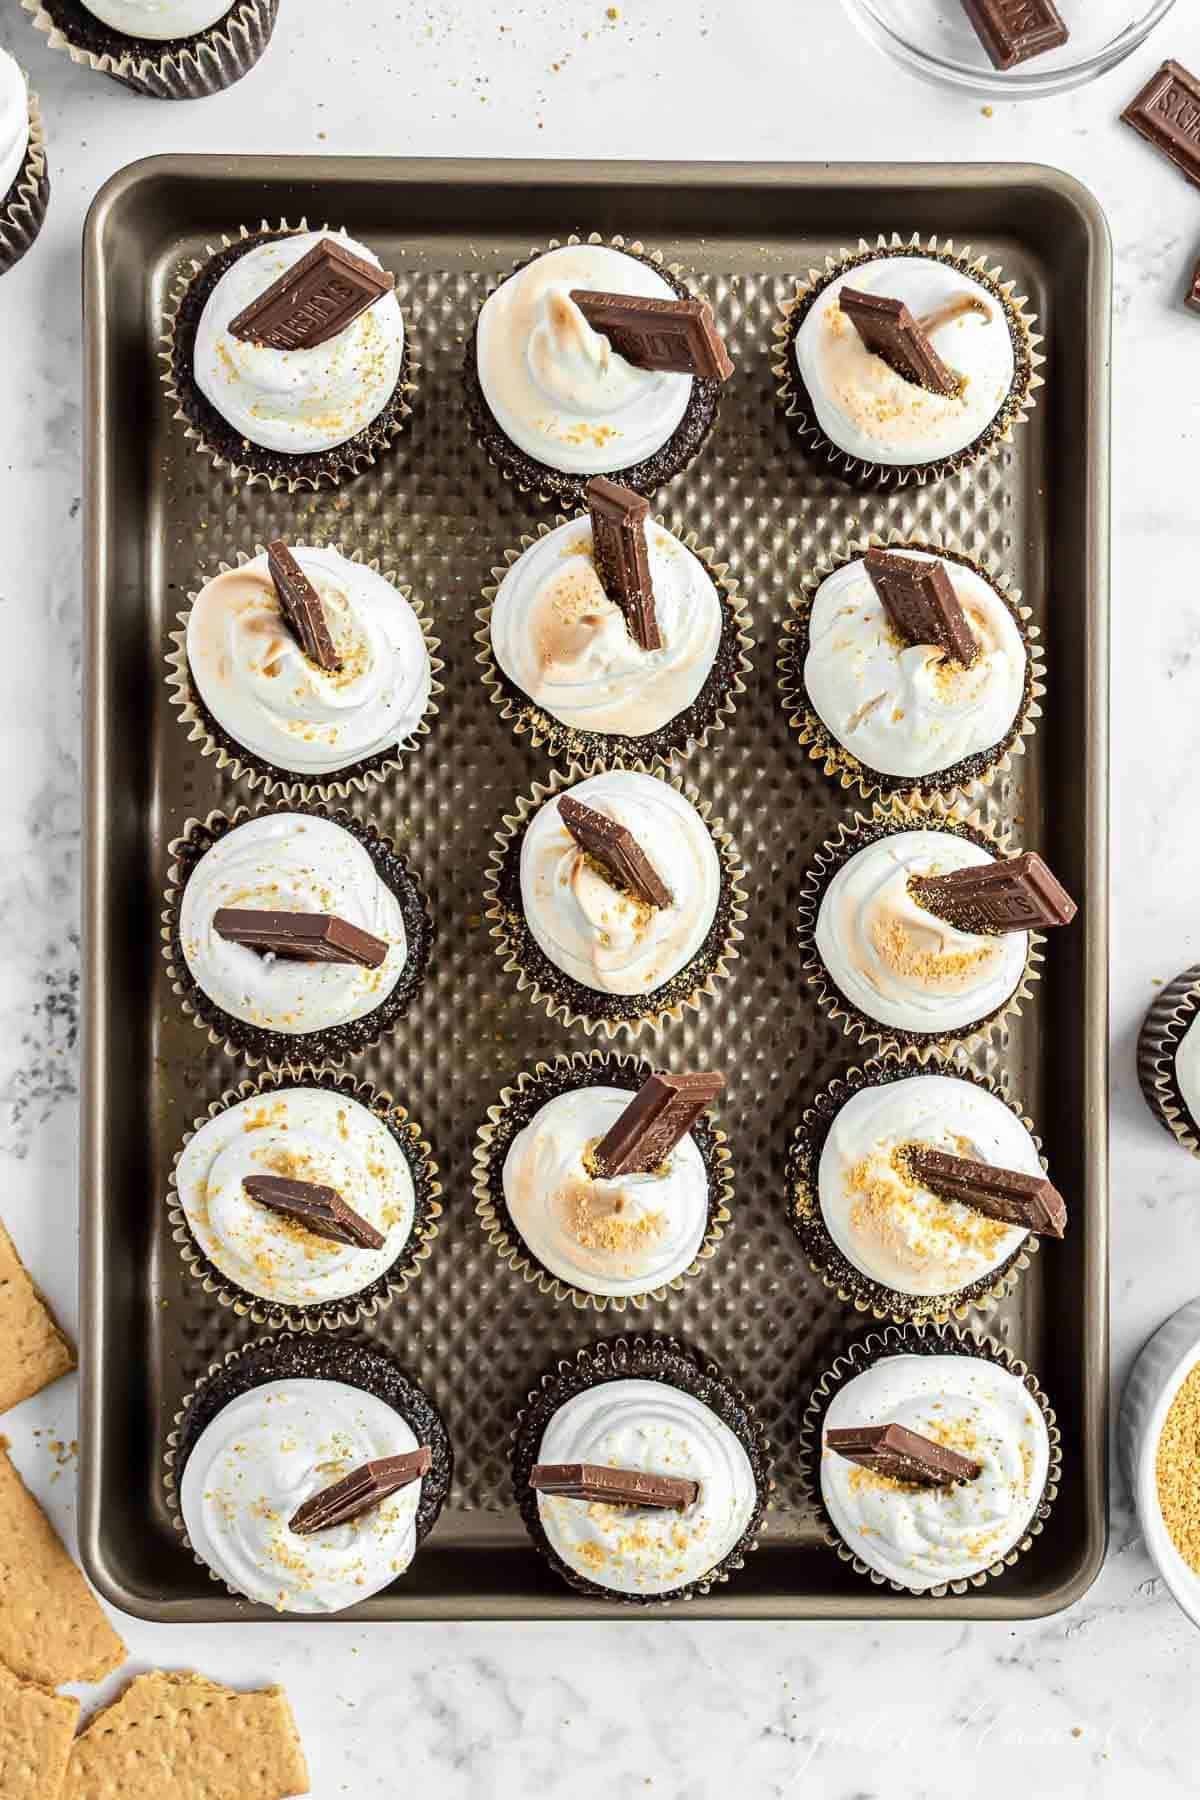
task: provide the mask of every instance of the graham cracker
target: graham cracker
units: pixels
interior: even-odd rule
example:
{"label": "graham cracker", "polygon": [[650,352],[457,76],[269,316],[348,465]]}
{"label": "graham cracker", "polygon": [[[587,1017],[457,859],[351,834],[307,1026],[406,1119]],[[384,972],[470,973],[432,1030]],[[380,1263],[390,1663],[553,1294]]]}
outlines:
{"label": "graham cracker", "polygon": [[286,1800],[309,1793],[308,1772],[290,1706],[281,1687],[240,1694],[191,1672],[155,1672],[137,1677],[114,1704],[96,1716],[74,1743],[61,1800],[235,1800]]}
{"label": "graham cracker", "polygon": [[0,1666],[0,1794],[7,1800],[59,1800],[80,1710],[78,1700],[53,1694],[35,1684],[22,1682]]}
{"label": "graham cracker", "polygon": [[75,1367],[75,1355],[27,1272],[4,1225],[0,1221],[0,1414],[20,1403]]}
{"label": "graham cracker", "polygon": [[127,1651],[34,1497],[30,1494],[7,1455],[7,1440],[0,1436],[0,1662],[19,1677],[53,1687],[71,1681],[97,1681],[124,1662]]}

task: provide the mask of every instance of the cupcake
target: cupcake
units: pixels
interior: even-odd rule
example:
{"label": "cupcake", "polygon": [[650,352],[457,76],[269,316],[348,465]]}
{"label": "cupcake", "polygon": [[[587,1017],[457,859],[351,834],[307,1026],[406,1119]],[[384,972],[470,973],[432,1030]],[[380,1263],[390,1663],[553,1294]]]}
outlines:
{"label": "cupcake", "polygon": [[[176,285],[165,344],[163,381],[194,446],[234,480],[266,482],[286,491],[339,484],[371,465],[389,447],[411,409],[408,350],[405,327],[392,281],[372,251],[343,232],[294,230],[284,225],[247,232],[184,268]],[[297,310],[277,329],[268,318],[242,323],[244,314],[308,257],[290,292]],[[352,285],[354,296],[332,322],[350,314],[348,322],[328,336],[310,323],[330,306],[343,307],[342,296]],[[302,340],[283,348],[283,338]]]}
{"label": "cupcake", "polygon": [[757,1536],[773,1483],[768,1443],[745,1397],[711,1365],[696,1360],[671,1339],[618,1338],[559,1363],[530,1395],[514,1432],[513,1483],[521,1517],[536,1547],[559,1577],[587,1596],[647,1607],[704,1593],[741,1567]]}
{"label": "cupcake", "polygon": [[[1041,380],[1032,320],[1000,269],[933,237],[925,245],[916,233],[908,242],[894,235],[832,257],[800,284],[776,328],[778,394],[804,448],[850,480],[892,488],[939,479],[996,453],[1026,416]],[[841,305],[842,292],[866,297],[865,304]]]}
{"label": "cupcake", "polygon": [[483,450],[505,477],[543,501],[579,505],[589,477],[608,475],[640,493],[649,493],[685,468],[701,447],[716,418],[721,382],[733,366],[724,358],[722,375],[689,374],[681,370],[636,366],[615,346],[612,329],[594,328],[572,295],[582,293],[673,303],[693,299],[676,270],[638,244],[615,238],[610,247],[594,233],[585,244],[574,236],[524,260],[486,296],[467,346],[465,370],[468,417]]}
{"label": "cupcake", "polygon": [[1061,1457],[1055,1416],[1034,1377],[1005,1347],[946,1327],[893,1327],[854,1342],[816,1384],[804,1415],[801,1442],[804,1474],[837,1555],[879,1586],[937,1597],[978,1587],[1012,1566],[1040,1532],[1058,1490]]}
{"label": "cupcake", "polygon": [[347,797],[393,775],[437,711],[431,695],[442,690],[433,673],[442,668],[429,616],[413,608],[408,591],[356,553],[349,558],[336,548],[293,545],[289,553],[317,597],[333,649],[332,668],[314,659],[290,624],[271,570],[275,545],[220,571],[192,595],[169,656],[171,700],[202,752],[253,786],[303,799]]}
{"label": "cupcake", "polygon": [[452,1451],[445,1427],[430,1399],[384,1352],[354,1338],[311,1338],[285,1333],[232,1353],[187,1397],[168,1440],[166,1488],[175,1523],[197,1560],[233,1593],[284,1613],[329,1614],[342,1611],[389,1587],[404,1574],[441,1511],[452,1475]]}
{"label": "cupcake", "polygon": [[[720,1090],[721,1076],[657,1077],[647,1063],[621,1056],[576,1052],[536,1066],[503,1091],[478,1133],[474,1162],[476,1212],[501,1260],[547,1295],[601,1311],[662,1302],[713,1255],[730,1218],[731,1170],[725,1135],[713,1122],[707,1106]],[[626,1141],[618,1168],[597,1154],[624,1122],[658,1132],[639,1152]]]}
{"label": "cupcake", "polygon": [[7,51],[0,48],[0,275],[12,268],[33,244],[40,232],[47,208],[50,187],[41,117],[37,99],[28,89],[23,71]]}
{"label": "cupcake", "polygon": [[167,0],[65,0],[21,0],[40,30],[46,33],[52,47],[66,50],[73,61],[107,75],[141,94],[167,100],[195,99],[219,92],[242,78],[262,56],[273,33],[279,0]]}
{"label": "cupcake", "polygon": [[[958,546],[893,532],[886,542],[877,536],[840,546],[811,572],[793,603],[779,665],[785,706],[803,747],[844,789],[856,785],[863,796],[904,791],[945,794],[994,780],[1035,729],[1044,676],[1037,629],[998,569],[971,558]],[[920,576],[913,582],[921,613],[906,618],[903,603],[912,593],[896,594],[888,579],[892,557],[923,570],[941,567],[938,588],[945,582],[973,647],[964,657],[944,641],[936,616],[921,627],[926,610]]]}
{"label": "cupcake", "polygon": [[496,951],[535,1006],[545,1006],[550,1017],[610,1036],[621,1030],[659,1029],[710,994],[736,957],[745,897],[737,851],[707,806],[676,777],[659,776],[641,766],[615,767],[587,774],[575,765],[519,800],[497,835],[486,897]]}
{"label": "cupcake", "polygon": [[373,827],[341,811],[329,817],[314,809],[277,809],[252,816],[243,807],[231,819],[214,812],[203,823],[193,820],[172,845],[163,936],[169,975],[185,1009],[216,1045],[251,1062],[341,1061],[373,1043],[403,1015],[424,978],[434,929],[420,887],[402,857]]}
{"label": "cupcake", "polygon": [[1154,1115],[1183,1146],[1198,1156],[1200,1152],[1200,965],[1191,966],[1160,990],[1145,1017],[1138,1042],[1138,1072],[1143,1093]]}
{"label": "cupcake", "polygon": [[441,1212],[437,1166],[417,1124],[390,1097],[351,1077],[299,1067],[245,1082],[212,1104],[185,1139],[171,1172],[170,1220],[184,1260],[208,1293],[255,1323],[309,1330],[338,1326],[377,1314],[383,1304],[403,1293],[431,1250]]}

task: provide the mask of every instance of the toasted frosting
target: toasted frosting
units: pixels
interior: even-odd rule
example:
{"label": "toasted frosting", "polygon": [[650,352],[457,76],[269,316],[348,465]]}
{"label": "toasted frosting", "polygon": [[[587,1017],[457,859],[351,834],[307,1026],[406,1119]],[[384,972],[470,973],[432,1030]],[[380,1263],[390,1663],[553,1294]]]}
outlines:
{"label": "toasted frosting", "polygon": [[1020,932],[986,936],[962,932],[917,903],[908,890],[909,879],[993,862],[988,852],[965,837],[936,830],[911,830],[883,837],[858,850],[833,875],[822,898],[816,926],[816,947],[837,988],[848,1001],[874,1021],[896,1029],[938,1034],[974,1024],[1004,1005],[1020,983],[1028,955],[1028,933]]}
{"label": "toasted frosting", "polygon": [[0,48],[0,204],[6,199],[23,167],[29,143],[29,99],[24,75],[20,67],[8,52]]}
{"label": "toasted frosting", "polygon": [[113,30],[128,36],[158,41],[181,39],[207,30],[231,10],[236,0],[83,0],[86,10]]}
{"label": "toasted frosting", "polygon": [[311,349],[281,350],[235,337],[227,330],[229,323],[317,244],[329,237],[357,256],[381,267],[373,251],[341,232],[320,231],[275,236],[244,253],[220,277],[204,305],[194,340],[194,376],[199,389],[235,431],[260,447],[293,454],[310,453],[338,446],[370,424],[384,410],[401,376],[405,329],[397,299],[390,291],[360,313],[340,334]]}
{"label": "toasted frosting", "polygon": [[868,1566],[902,1587],[918,1591],[973,1576],[1005,1556],[1022,1538],[1041,1498],[1049,1468],[1049,1439],[1043,1412],[1019,1379],[997,1363],[969,1355],[899,1355],[880,1360],[836,1392],[823,1422],[826,1430],[895,1422],[982,1463],[978,1478],[947,1488],[923,1487],[876,1474],[825,1448],[821,1460],[821,1494],[834,1524],[847,1546]]}
{"label": "toasted frosting", "polygon": [[[246,1098],[204,1123],[181,1152],[175,1175],[180,1200],[194,1239],[212,1264],[243,1291],[286,1305],[306,1305],[342,1299],[364,1290],[395,1262],[411,1235],[415,1206],[413,1179],[402,1149],[382,1120],[348,1094],[298,1087]],[[380,1250],[362,1249],[323,1238],[250,1198],[243,1182],[255,1175],[272,1175],[329,1186],[386,1238]]]}
{"label": "toasted frosting", "polygon": [[[1016,368],[1012,337],[1004,307],[987,288],[951,264],[930,257],[896,256],[862,263],[828,284],[813,302],[795,337],[795,362],[824,435],[839,448],[865,462],[893,466],[913,465],[948,457],[968,447],[992,422],[1012,388]],[[973,295],[980,305],[929,332],[940,358],[962,379],[961,391],[949,397],[929,392],[896,373],[881,357],[867,349],[837,299],[843,286],[900,300],[918,320],[961,295]]]}
{"label": "toasted frosting", "polygon": [[606,594],[594,565],[591,523],[584,517],[559,526],[525,550],[503,578],[492,607],[491,640],[496,662],[513,683],[558,721],[576,730],[643,735],[656,731],[693,703],[707,679],[720,644],[723,608],[716,588],[700,560],[672,534],[650,521],[645,530],[661,647],[648,653],[637,644],[620,609]]}
{"label": "toasted frosting", "polygon": [[821,1211],[831,1238],[848,1261],[869,1278],[904,1294],[937,1296],[953,1293],[998,1269],[1026,1239],[1027,1232],[936,1194],[914,1179],[899,1153],[913,1145],[1037,1176],[1043,1173],[1034,1141],[1023,1123],[998,1097],[972,1083],[944,1075],[929,1074],[860,1089],[837,1113],[823,1147],[817,1176]]}
{"label": "toasted frosting", "polygon": [[1194,1125],[1200,1125],[1200,1013],[1193,1017],[1178,1044],[1175,1054],[1175,1073],[1180,1092],[1188,1112]]}
{"label": "toasted frosting", "polygon": [[483,303],[477,325],[477,369],[486,404],[509,439],[530,456],[563,473],[590,475],[622,470],[654,454],[670,439],[684,415],[692,390],[692,378],[687,374],[636,369],[611,348],[608,338],[592,329],[569,295],[574,288],[669,300],[679,297],[661,273],[639,259],[600,245],[582,244],[546,251],[501,283]]}
{"label": "toasted frosting", "polygon": [[[246,821],[222,837],[200,858],[187,883],[180,907],[180,939],[188,969],[202,991],[232,1017],[276,1032],[301,1033],[323,1030],[359,1018],[379,1006],[399,980],[408,954],[400,903],[378,875],[368,852],[356,838],[332,821],[304,814],[277,813]],[[266,955],[220,936],[213,927],[213,915],[222,907],[334,914],[388,942],[389,954],[376,970],[352,964],[305,962]]]}
{"label": "toasted frosting", "polygon": [[[811,705],[832,736],[869,769],[891,776],[920,778],[997,746],[1008,734],[1020,710],[1025,688],[1027,655],[1017,622],[1003,598],[981,574],[948,558],[943,562],[980,650],[969,669],[950,659],[936,646],[912,646],[896,634],[860,558],[836,570],[818,588],[812,607],[804,680]],[[939,559],[925,551],[894,552],[923,563]]]}
{"label": "toasted frosting", "polygon": [[302,1504],[368,1461],[407,1453],[421,1447],[406,1421],[384,1401],[354,1386],[324,1379],[292,1378],[261,1384],[229,1402],[200,1434],[183,1470],[179,1493],[183,1522],[193,1549],[220,1578],[239,1593],[284,1613],[333,1613],[360,1602],[391,1584],[411,1563],[416,1547],[416,1518],[423,1484],[419,1479],[349,1523],[302,1536],[291,1531],[289,1522]]}
{"label": "toasted frosting", "polygon": [[319,594],[341,666],[326,672],[308,658],[284,622],[265,553],[208,581],[196,596],[187,624],[187,660],[201,700],[220,726],[241,746],[277,767],[298,774],[326,775],[395,747],[413,734],[428,704],[431,680],[430,662],[417,616],[408,601],[381,574],[330,549],[295,546],[292,553]]}
{"label": "toasted frosting", "polygon": [[673,896],[669,908],[650,908],[611,884],[604,872],[585,855],[559,818],[557,800],[548,800],[528,825],[521,850],[520,880],[523,909],[532,935],[549,960],[580,984],[601,992],[623,995],[650,994],[685,967],[703,945],[715,918],[720,891],[720,862],[716,846],[700,814],[676,789],[654,776],[631,770],[614,770],[592,776],[568,790],[573,797],[630,830]]}
{"label": "toasted frosting", "polygon": [[663,1381],[632,1379],[604,1383],[575,1395],[553,1415],[542,1438],[537,1461],[545,1463],[589,1462],[623,1469],[695,1479],[701,1484],[697,1500],[682,1512],[594,1503],[538,1494],[539,1517],[552,1548],[569,1567],[593,1583],[626,1594],[665,1594],[700,1579],[720,1563],[747,1530],[757,1501],[756,1483],[748,1455],[736,1435],[702,1402]]}

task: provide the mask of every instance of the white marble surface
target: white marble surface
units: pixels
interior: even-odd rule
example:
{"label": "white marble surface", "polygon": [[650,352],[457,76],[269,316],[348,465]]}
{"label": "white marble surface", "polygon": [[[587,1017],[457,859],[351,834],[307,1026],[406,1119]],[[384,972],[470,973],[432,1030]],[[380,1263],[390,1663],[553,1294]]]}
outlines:
{"label": "white marble surface", "polygon": [[[1136,1092],[1131,1044],[1153,981],[1200,957],[1195,764],[1200,673],[1200,516],[1195,497],[1200,415],[1200,322],[1177,304],[1186,269],[1200,250],[1200,194],[1115,121],[1122,104],[1165,54],[1200,68],[1200,21],[1190,0],[1126,68],[1065,99],[994,109],[915,85],[854,38],[835,0],[629,0],[614,23],[599,0],[287,0],[269,59],[243,86],[186,107],[139,101],[50,51],[12,0],[2,0],[0,39],[29,69],[47,115],[54,183],[51,217],[35,253],[0,283],[0,622],[0,913],[10,945],[0,956],[0,1074],[3,1210],[62,1316],[75,1318],[74,1003],[79,836],[79,234],[86,203],[104,177],[135,155],[171,150],[664,157],[1036,159],[1061,165],[1089,182],[1109,213],[1117,250],[1114,633],[1113,1329],[1115,1382],[1151,1328],[1200,1288],[1200,1170],[1149,1121]],[[1118,1482],[1109,1563],[1093,1591],[1069,1613],[1034,1626],[758,1627],[696,1623],[505,1627],[157,1629],[127,1621],[131,1666],[193,1666],[234,1683],[285,1679],[297,1709],[320,1799],[424,1790],[447,1800],[602,1795],[917,1795],[1038,1793],[1179,1796],[1195,1792],[1194,1705],[1200,1641],[1155,1582]],[[69,1537],[74,1517],[74,1466],[57,1471],[47,1439],[75,1437],[75,1383],[68,1380],[3,1420],[17,1461]]]}

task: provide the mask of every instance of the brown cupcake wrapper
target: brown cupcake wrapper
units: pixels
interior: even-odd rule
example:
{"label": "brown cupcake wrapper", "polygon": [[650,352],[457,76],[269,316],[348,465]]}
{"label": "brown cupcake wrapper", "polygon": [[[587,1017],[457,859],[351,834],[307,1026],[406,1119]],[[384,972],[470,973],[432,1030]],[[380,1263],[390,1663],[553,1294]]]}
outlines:
{"label": "brown cupcake wrapper", "polygon": [[[771,1445],[748,1397],[722,1375],[716,1364],[689,1350],[674,1338],[634,1336],[611,1339],[578,1351],[571,1360],[560,1360],[529,1393],[512,1432],[512,1473],[515,1498],[524,1524],[536,1549],[566,1583],[587,1596],[637,1609],[658,1608],[706,1594],[744,1566],[746,1556],[756,1548],[774,1484]],[[704,1576],[664,1595],[624,1594],[594,1583],[571,1568],[554,1551],[541,1524],[536,1493],[527,1482],[550,1418],[574,1395],[611,1381],[629,1379],[657,1380],[673,1386],[706,1404],[738,1438],[752,1463],[758,1502],[747,1528],[735,1546]]]}
{"label": "brown cupcake wrapper", "polygon": [[202,308],[198,290],[217,260],[237,261],[229,252],[244,252],[269,239],[310,230],[306,217],[293,227],[283,218],[276,227],[264,220],[254,232],[242,225],[236,238],[223,234],[219,246],[206,245],[204,260],[192,258],[177,271],[164,318],[159,359],[165,366],[159,376],[174,410],[172,416],[185,426],[184,436],[196,453],[211,459],[213,471],[224,471],[230,480],[252,485],[263,481],[274,493],[337,487],[373,466],[392,446],[412,412],[411,397],[420,365],[413,359],[409,323],[405,320],[403,359],[396,387],[380,414],[343,443],[319,451],[292,453],[271,451],[240,436],[198,390],[191,367],[196,328]]}
{"label": "brown cupcake wrapper", "polygon": [[1200,1122],[1192,1117],[1178,1083],[1175,1060],[1179,1044],[1200,1009],[1200,963],[1185,970],[1159,991],[1146,1014],[1137,1043],[1137,1064],[1139,1080],[1145,1099],[1155,1117],[1185,1149],[1200,1157]]}
{"label": "brown cupcake wrapper", "polygon": [[[411,589],[397,581],[393,570],[382,570],[378,558],[366,559],[360,550],[346,551],[336,543],[324,546],[295,543],[292,549],[332,548],[348,560],[377,572],[410,604],[420,627],[431,669],[430,698],[415,731],[394,747],[327,774],[312,777],[277,767],[241,745],[219,725],[199,695],[191,675],[186,649],[187,625],[199,590],[189,591],[187,608],[175,615],[180,628],[168,634],[173,647],[167,656],[169,700],[192,742],[198,744],[202,755],[215,758],[215,767],[267,796],[285,800],[326,802],[349,799],[354,792],[364,793],[401,770],[404,756],[419,748],[418,740],[428,735],[439,708],[435,700],[445,687],[436,677],[444,668],[439,639],[433,635],[433,617],[420,602],[413,601]],[[239,549],[235,565],[219,562],[219,575],[253,560]],[[256,543],[254,555],[261,555],[266,547]]]}
{"label": "brown cupcake wrapper", "polygon": [[75,63],[105,75],[143,95],[167,101],[203,98],[228,88],[250,71],[263,55],[275,26],[279,0],[234,0],[226,14],[202,33],[161,42],[128,37],[107,27],[76,0],[20,0],[36,27],[46,35],[51,48],[65,51]]}
{"label": "brown cupcake wrapper", "polygon": [[6,273],[18,263],[36,241],[45,219],[50,191],[45,135],[38,98],[32,91],[28,91],[29,139],[22,165],[8,192],[0,196],[0,274]]}
{"label": "brown cupcake wrapper", "polygon": [[[715,993],[717,982],[728,977],[739,953],[747,894],[740,881],[746,872],[733,841],[698,792],[668,767],[634,759],[609,759],[550,770],[546,782],[534,782],[531,794],[517,796],[514,813],[505,814],[489,857],[485,894],[485,916],[505,971],[517,974],[517,989],[566,1029],[579,1024],[590,1036],[598,1032],[610,1040],[622,1031],[634,1038],[643,1031],[657,1032],[682,1018],[685,1010],[699,1010],[705,998]],[[547,801],[593,775],[618,769],[657,776],[682,795],[698,811],[716,846],[721,868],[720,894],[714,921],[704,945],[676,976],[649,994],[641,996],[610,995],[587,989],[555,966],[538,946],[526,922],[520,896],[519,863],[521,842],[532,818]]]}
{"label": "brown cupcake wrapper", "polygon": [[[205,819],[188,818],[181,834],[168,845],[169,863],[162,916],[162,951],[172,988],[185,1012],[213,1046],[255,1068],[262,1063],[275,1070],[302,1063],[339,1065],[370,1047],[404,1015],[424,980],[436,929],[419,877],[398,850],[369,823],[341,810],[296,803],[250,808],[240,805],[231,816],[214,809]],[[295,812],[330,820],[348,832],[370,853],[378,874],[400,903],[407,943],[406,963],[394,988],[370,1012],[345,1024],[291,1034],[237,1020],[206,995],[190,973],[178,938],[181,896],[197,863],[210,846],[242,823],[283,812]]]}
{"label": "brown cupcake wrapper", "polygon": [[500,1090],[499,1102],[489,1107],[486,1121],[478,1128],[473,1160],[474,1209],[491,1246],[514,1273],[555,1301],[568,1301],[581,1311],[618,1312],[664,1303],[715,1254],[730,1218],[734,1189],[732,1163],[727,1137],[707,1111],[691,1129],[708,1173],[709,1199],[705,1235],[694,1259],[684,1271],[662,1285],[630,1296],[598,1294],[575,1286],[546,1269],[523,1240],[504,1202],[502,1179],[503,1161],[516,1135],[542,1105],[559,1094],[594,1085],[618,1086],[634,1093],[655,1068],[649,1061],[618,1053],[594,1051],[561,1053],[550,1063],[540,1062]]}
{"label": "brown cupcake wrapper", "polygon": [[[811,269],[790,300],[781,305],[781,320],[774,326],[776,358],[771,369],[779,381],[777,398],[806,452],[823,460],[836,475],[851,482],[895,491],[913,481],[922,486],[990,458],[1012,441],[1013,434],[1035,405],[1035,391],[1044,381],[1036,371],[1046,358],[1035,347],[1043,341],[1024,297],[1015,295],[1013,281],[1004,281],[1002,270],[982,256],[972,257],[970,245],[956,251],[952,240],[879,234],[874,244],[860,238],[857,250],[842,249],[837,256],[827,255],[823,270]],[[898,255],[931,258],[950,264],[986,288],[1004,311],[1013,341],[1015,363],[1012,390],[994,418],[972,443],[950,456],[919,464],[887,465],[864,461],[834,444],[821,430],[797,367],[794,352],[796,333],[817,296],[838,278],[864,263]]]}
{"label": "brown cupcake wrapper", "polygon": [[[842,1560],[877,1586],[912,1598],[939,1599],[950,1593],[961,1595],[982,1587],[1015,1565],[1043,1530],[1060,1485],[1062,1470],[1061,1435],[1053,1408],[1029,1366],[996,1341],[943,1324],[889,1325],[852,1342],[813,1386],[804,1411],[797,1444],[799,1475],[822,1525],[824,1539]],[[1019,1379],[1039,1407],[1046,1424],[1049,1447],[1048,1475],[1039,1500],[1021,1539],[1005,1556],[969,1577],[950,1581],[925,1590],[915,1590],[894,1582],[871,1567],[844,1542],[825,1506],[820,1481],[824,1420],[831,1402],[841,1388],[879,1360],[899,1354],[960,1355],[983,1358],[1002,1367]]]}
{"label": "brown cupcake wrapper", "polygon": [[[476,329],[472,325],[463,355],[467,415],[472,434],[493,467],[522,493],[530,495],[537,503],[575,509],[585,504],[584,490],[591,476],[559,471],[524,452],[505,434],[488,407],[479,378],[476,359]],[[719,414],[721,382],[697,377],[683,418],[663,447],[638,463],[602,473],[643,494],[650,494],[687,468],[703,448]],[[490,284],[484,301],[502,284],[549,250],[582,244],[607,245],[651,266],[685,299],[698,297],[683,278],[683,265],[666,263],[661,252],[647,249],[639,240],[628,242],[620,235],[607,238],[594,231],[585,236],[573,232],[564,239],[550,239],[544,247],[516,260],[507,274]]]}
{"label": "brown cupcake wrapper", "polygon": [[[783,645],[777,663],[782,699],[790,724],[809,759],[820,763],[825,773],[845,791],[855,789],[866,800],[894,794],[920,796],[936,794],[974,804],[999,775],[1010,769],[1014,755],[1023,755],[1040,719],[1046,672],[1039,628],[998,564],[969,554],[953,535],[935,541],[918,532],[892,529],[885,536],[875,533],[839,543],[817,561],[790,602],[791,614],[784,623]],[[976,572],[995,590],[1015,620],[1026,649],[1025,683],[1020,709],[1008,732],[998,743],[943,770],[915,778],[883,774],[866,766],[831,733],[811,705],[804,680],[804,665],[809,651],[812,608],[819,588],[835,571],[862,557],[871,547],[928,551]]]}
{"label": "brown cupcake wrapper", "polygon": [[[221,1306],[259,1326],[302,1332],[330,1331],[371,1320],[405,1292],[429,1256],[440,1229],[442,1185],[429,1143],[404,1107],[364,1078],[301,1064],[272,1070],[227,1090],[186,1131],[168,1177],[168,1220],[188,1273]],[[402,1150],[414,1184],[414,1217],[410,1233],[392,1265],[362,1290],[345,1298],[301,1304],[275,1301],[244,1289],[215,1266],[194,1237],[177,1185],[177,1168],[183,1149],[203,1126],[240,1102],[300,1086],[338,1093],[357,1102],[383,1123]]]}
{"label": "brown cupcake wrapper", "polygon": [[844,996],[825,967],[816,946],[815,933],[821,901],[832,877],[857,851],[884,837],[907,830],[940,830],[962,836],[999,858],[1007,853],[1008,834],[994,835],[974,815],[962,817],[937,796],[925,800],[912,796],[878,802],[868,816],[856,811],[817,852],[799,903],[799,937],[802,977],[813,989],[817,1003],[853,1040],[876,1047],[870,1054],[918,1066],[949,1059],[956,1051],[968,1051],[1021,1011],[1040,975],[1042,933],[1030,931],[1024,972],[1012,994],[1000,1006],[966,1026],[944,1034],[901,1030],[871,1019]]}

